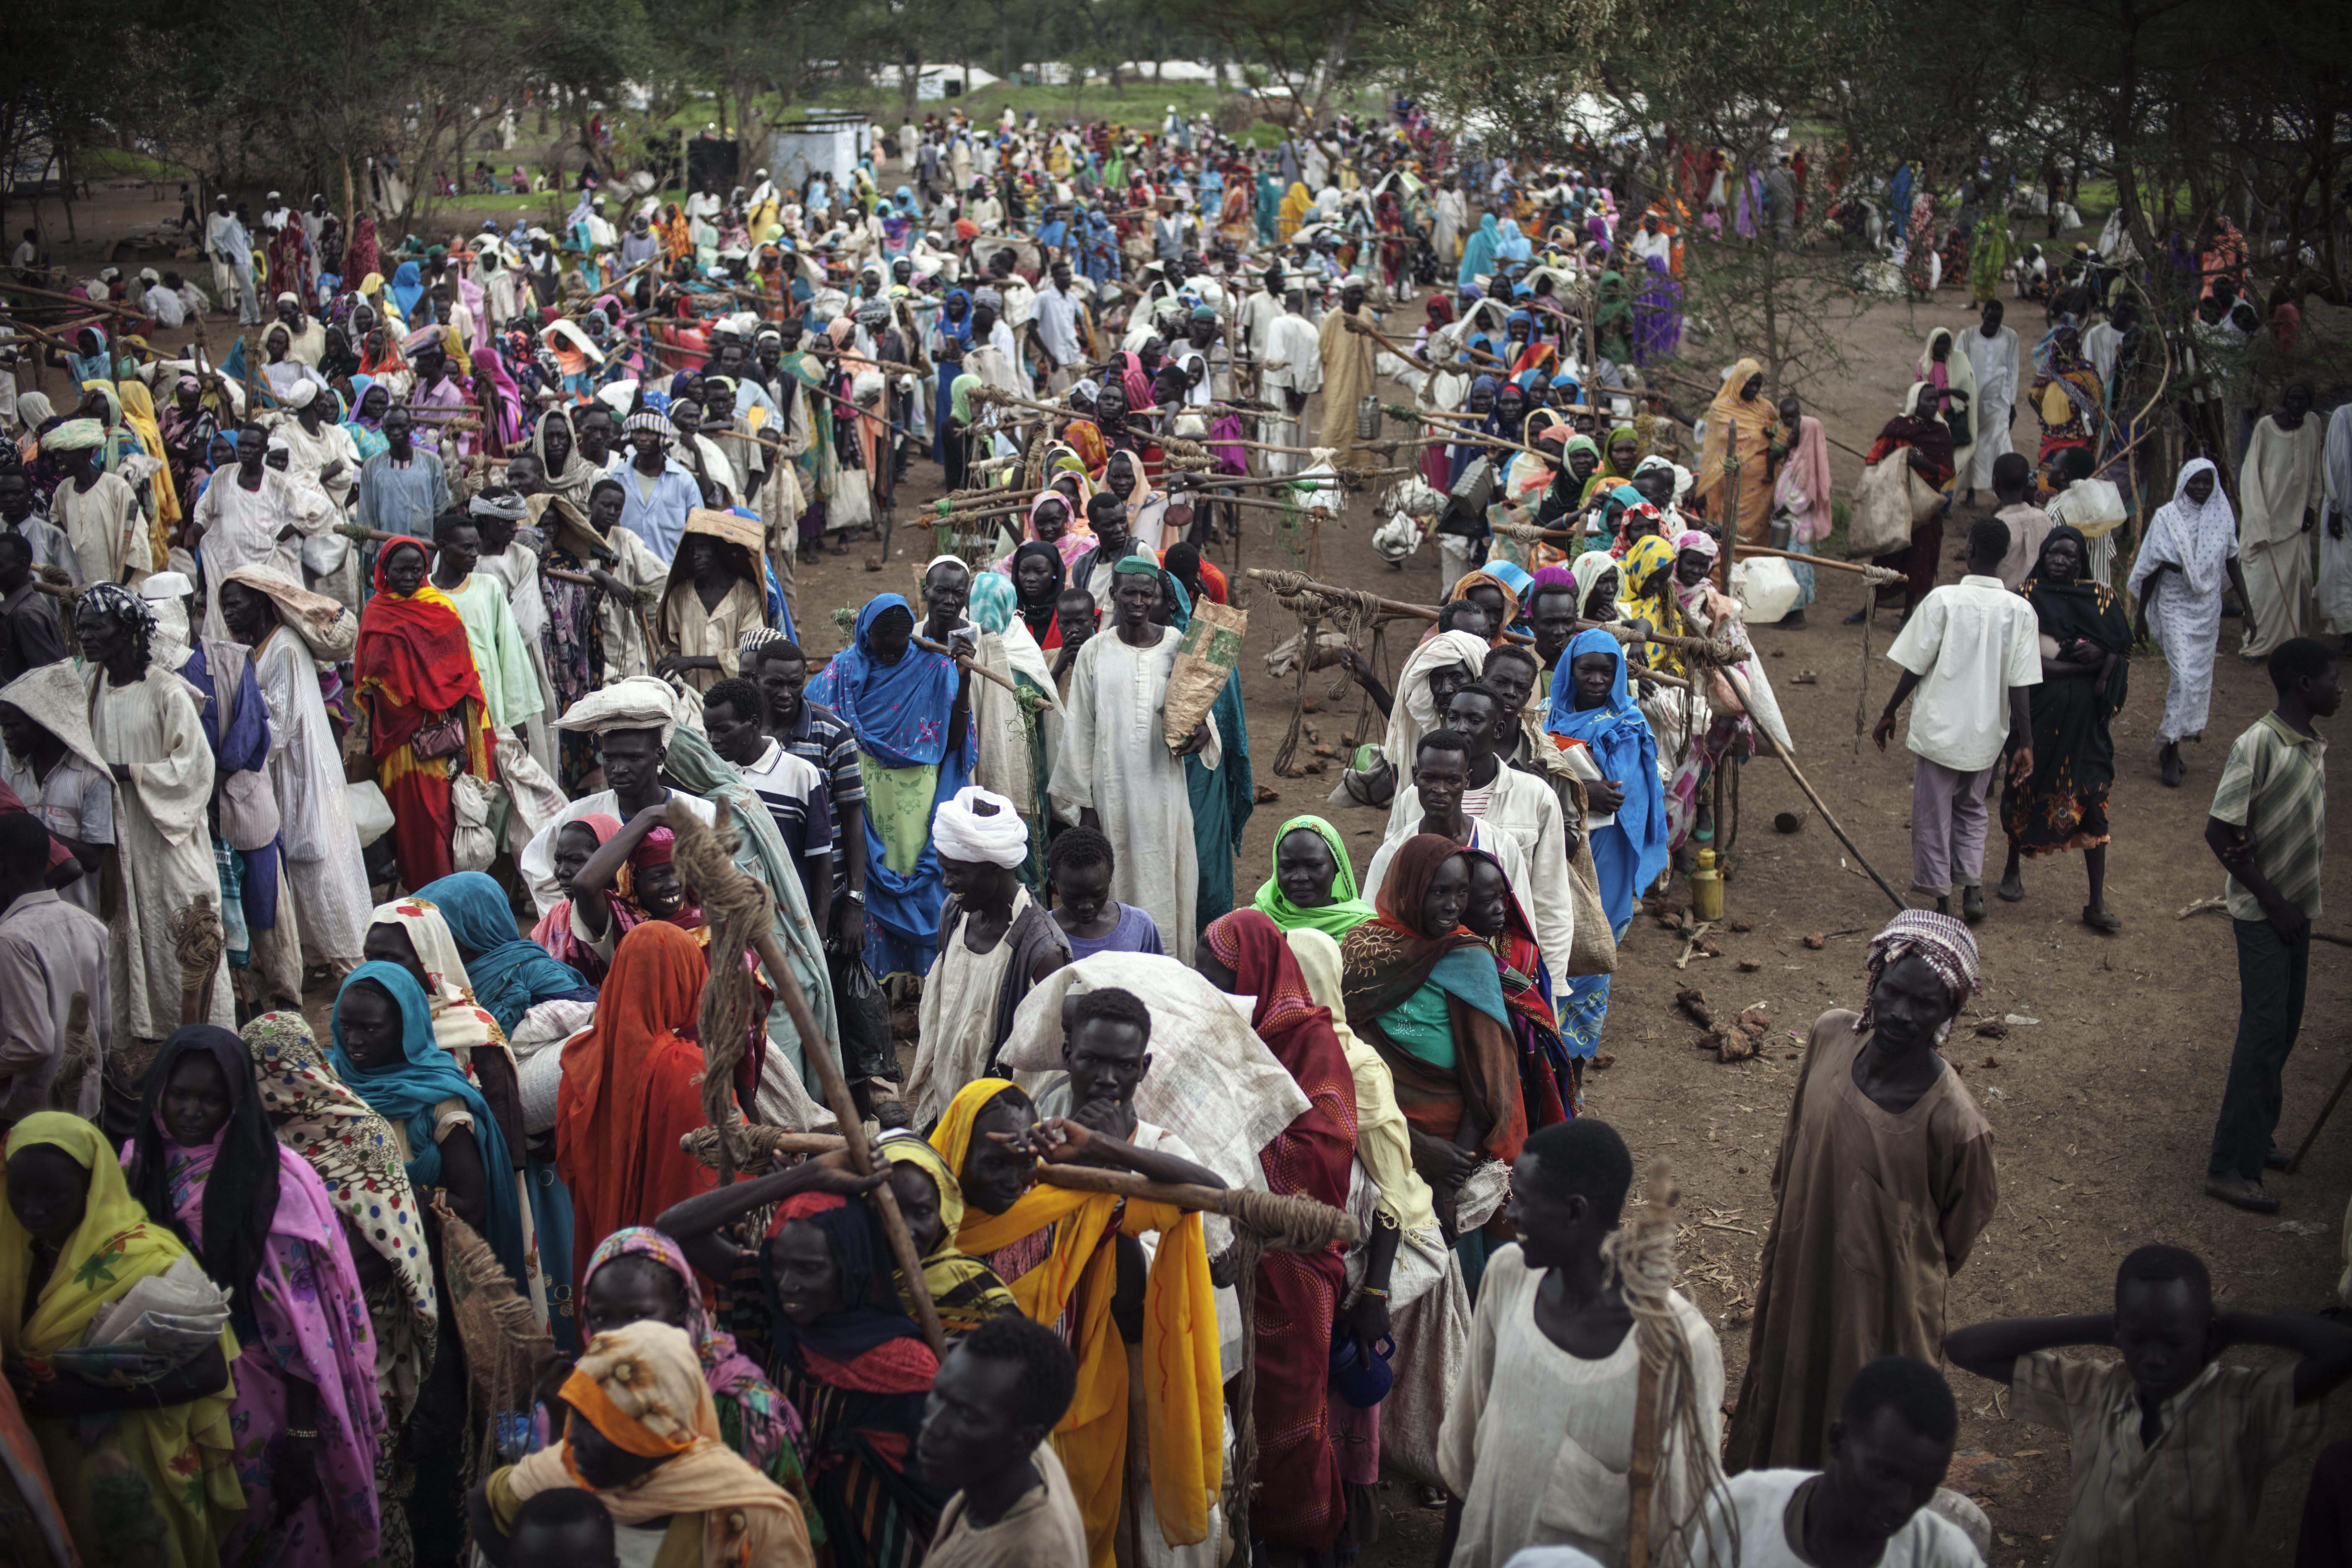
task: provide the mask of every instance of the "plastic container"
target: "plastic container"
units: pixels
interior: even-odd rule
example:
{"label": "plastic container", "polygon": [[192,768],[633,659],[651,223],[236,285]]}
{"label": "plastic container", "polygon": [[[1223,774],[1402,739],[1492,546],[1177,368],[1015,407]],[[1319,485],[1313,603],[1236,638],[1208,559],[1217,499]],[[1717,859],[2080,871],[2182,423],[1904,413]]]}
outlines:
{"label": "plastic container", "polygon": [[1725,915],[1725,887],[1713,848],[1702,848],[1698,853],[1696,866],[1689,877],[1690,907],[1693,920],[1704,921],[1720,921]]}

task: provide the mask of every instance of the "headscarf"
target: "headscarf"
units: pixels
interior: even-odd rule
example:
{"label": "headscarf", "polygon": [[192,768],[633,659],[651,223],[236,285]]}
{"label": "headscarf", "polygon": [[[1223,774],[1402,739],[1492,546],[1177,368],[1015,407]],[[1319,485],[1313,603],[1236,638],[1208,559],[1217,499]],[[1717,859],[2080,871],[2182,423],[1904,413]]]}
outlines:
{"label": "headscarf", "polygon": [[[602,978],[605,963],[573,932],[571,921],[572,900],[568,898],[552,904],[530,933],[531,941],[576,973]],[[607,814],[587,814],[562,826],[557,833],[572,826],[586,826],[600,847],[623,826],[616,816]],[[620,921],[626,900],[625,894],[612,900],[616,922]],[[615,894],[622,891],[616,879]],[[625,866],[621,877],[628,876]]]}
{"label": "headscarf", "polygon": [[[1616,826],[1623,830],[1634,851],[1636,889],[1653,883],[1667,858],[1669,826],[1656,790],[1656,742],[1648,722],[1630,697],[1626,658],[1622,645],[1611,632],[1594,627],[1575,637],[1563,653],[1555,674],[1547,731],[1584,742],[1604,776],[1624,782],[1624,798],[1616,814]],[[1580,711],[1576,707],[1572,663],[1579,656],[1607,652],[1614,661],[1612,683],[1607,700],[1597,708]]]}
{"label": "headscarf", "polygon": [[[2137,597],[2144,595],[2147,580],[2158,563],[2168,563],[2178,567],[2188,587],[2200,597],[2216,593],[2226,581],[2226,562],[2232,554],[2237,534],[2236,517],[2216,467],[2209,458],[2197,458],[2184,464],[2178,474],[2173,500],[2158,510],[2137,558],[2127,588]],[[2210,497],[2200,506],[2187,496],[2188,482],[2200,472],[2213,472],[2215,481]]]}
{"label": "headscarf", "polygon": [[[1545,568],[1546,571],[1563,570],[1574,588],[1578,619],[1592,619],[1586,607],[1594,587],[1602,576],[1612,571],[1619,572],[1621,595],[1623,588],[1623,576],[1619,562],[1603,550],[1592,550],[1574,557],[1565,568]],[[1613,615],[1617,611],[1617,601],[1613,598],[1609,607]]]}
{"label": "headscarf", "polygon": [[[97,1126],[65,1112],[44,1110],[24,1118],[6,1134],[6,1156],[44,1146],[58,1149],[89,1174],[82,1220],[65,1242],[28,1314],[26,1298],[33,1261],[33,1239],[9,1205],[0,1202],[0,1348],[12,1359],[37,1358],[80,1347],[100,1316],[143,1280],[163,1275],[188,1253],[180,1241],[131,1194],[115,1152]],[[108,1418],[145,1429],[137,1438],[155,1462],[172,1462],[186,1489],[155,1498],[149,1503],[183,1546],[206,1539],[203,1515],[241,1511],[244,1495],[232,1462],[238,1440],[229,1423],[236,1393],[232,1379],[215,1392],[181,1404],[132,1409]],[[217,1342],[225,1362],[234,1363],[239,1347],[226,1324]],[[199,1474],[180,1469],[193,1461]]]}
{"label": "headscarf", "polygon": [[414,320],[415,304],[425,292],[419,263],[413,259],[400,262],[388,287],[404,322]]}
{"label": "headscarf", "polygon": [[511,1036],[530,1008],[540,1001],[560,998],[594,1000],[593,989],[575,969],[552,958],[543,948],[517,935],[510,903],[504,890],[490,878],[475,870],[442,878],[418,889],[415,897],[435,908],[459,949],[473,955],[463,960],[475,1004],[491,1014],[502,1032]]}
{"label": "headscarf", "polygon": [[[1015,1313],[1021,1309],[1003,1282],[985,1263],[962,1252],[956,1243],[966,1208],[958,1176],[940,1152],[915,1132],[900,1130],[885,1133],[878,1142],[889,1163],[922,1170],[938,1191],[942,1238],[921,1260],[925,1284],[950,1343],[991,1318]],[[900,1302],[909,1316],[913,1312],[912,1298],[899,1280]]]}
{"label": "headscarf", "polygon": [[[1493,570],[1480,569],[1465,574],[1456,582],[1448,595],[1448,603],[1465,599],[1473,587],[1490,584],[1501,594],[1504,601],[1503,614],[1490,639],[1492,645],[1498,646],[1505,640],[1507,628],[1517,619],[1520,602],[1518,589]],[[1474,661],[1474,670],[1479,665]]]}
{"label": "headscarf", "polygon": [[[1349,961],[1348,1007],[1352,1024],[1360,1012],[1374,1015],[1389,1010],[1434,976],[1431,973],[1442,958],[1458,948],[1485,948],[1484,941],[1463,926],[1432,936],[1422,931],[1419,922],[1431,882],[1446,861],[1465,851],[1443,835],[1422,833],[1409,837],[1391,859],[1376,900],[1376,918],[1350,931],[1342,952],[1353,954]],[[1507,1024],[1497,984],[1489,1003],[1486,987],[1469,986],[1461,998]],[[1374,977],[1361,959],[1366,943],[1384,949],[1380,964],[1386,975]],[[1492,965],[1485,964],[1491,981]]]}
{"label": "headscarf", "polygon": [[[1158,1230],[1161,1237],[1146,1282],[1143,1355],[1152,1491],[1158,1523],[1170,1544],[1186,1544],[1207,1539],[1207,1504],[1222,1482],[1222,1381],[1215,1329],[1215,1302],[1197,1214],[1151,1201],[1039,1184],[998,1216],[968,1212],[957,1235],[960,1247],[983,1257],[1051,1226],[1052,1251],[1009,1287],[1024,1314],[1049,1324],[1076,1307],[1077,1395],[1055,1433],[1077,1498],[1097,1501],[1087,1516],[1089,1541],[1100,1562],[1109,1552],[1117,1521],[1118,1478],[1124,1473],[1129,1420],[1123,1388],[1126,1351],[1109,1314],[1112,1282],[1095,1260],[1112,1229],[1133,1237]],[[992,1078],[975,1080],[960,1090],[929,1140],[952,1171],[964,1169],[979,1113],[1013,1083]]]}
{"label": "headscarf", "polygon": [[688,1320],[683,1329],[693,1344],[709,1394],[733,1398],[741,1415],[741,1457],[763,1473],[777,1454],[798,1438],[803,1428],[800,1417],[752,1360],[741,1352],[733,1335],[717,1327],[704,1300],[698,1277],[677,1243],[660,1231],[647,1226],[629,1226],[615,1231],[594,1248],[583,1273],[583,1291],[602,1267],[620,1258],[633,1257],[646,1259],[672,1275],[677,1282]]}
{"label": "headscarf", "polygon": [[[1906,910],[1893,918],[1869,942],[1866,967],[1869,992],[1873,992],[1883,971],[1897,959],[1913,953],[1923,959],[1947,987],[1955,1012],[1965,1004],[1979,984],[1980,963],[1978,947],[1964,921],[1925,910]],[[1854,1025],[1857,1033],[1868,1032],[1873,1023],[1873,1008],[1867,1000]]]}
{"label": "headscarf", "polygon": [[915,618],[904,596],[887,593],[869,601],[857,615],[851,647],[838,653],[807,688],[807,700],[830,709],[853,729],[861,746],[886,767],[901,768],[939,763],[947,752],[946,716],[951,708],[959,678],[958,666],[951,658],[910,646],[896,665],[886,665],[873,656],[869,645],[873,626],[882,615],[894,610]]}
{"label": "headscarf", "polygon": [[726,1447],[696,1345],[686,1331],[667,1323],[640,1321],[601,1332],[589,1342],[560,1394],[573,1415],[626,1453],[664,1461],[647,1474],[618,1489],[598,1491],[578,1472],[569,1439],[530,1455],[504,1473],[508,1493],[518,1504],[545,1490],[578,1488],[594,1493],[616,1524],[643,1526],[680,1514],[699,1514],[703,1520],[698,1568],[752,1568],[756,1564],[809,1561],[811,1551],[805,1521],[791,1496]]}
{"label": "headscarf", "polygon": [[1383,750],[1402,776],[1409,778],[1421,736],[1443,727],[1442,716],[1435,711],[1428,683],[1431,672],[1460,665],[1475,673],[1482,669],[1490,643],[1465,631],[1440,632],[1412,647],[1400,670]]}
{"label": "headscarf", "polygon": [[1339,1207],[1345,1207],[1358,1124],[1353,1074],[1337,1038],[1330,1012],[1314,999],[1297,963],[1280,929],[1264,912],[1246,908],[1222,915],[1206,928],[1202,940],[1216,959],[1235,973],[1238,993],[1255,997],[1250,1026],[1308,1099],[1309,1106],[1258,1153],[1271,1191],[1308,1196]]}
{"label": "headscarf", "polygon": [[491,776],[486,723],[487,702],[463,624],[452,601],[427,578],[412,595],[401,595],[389,588],[384,570],[393,553],[406,545],[431,556],[430,548],[421,540],[404,535],[385,542],[378,552],[373,575],[374,593],[362,610],[353,657],[356,693],[362,699],[380,692],[386,700],[372,706],[371,751],[380,762],[407,752],[408,742],[431,715],[446,712],[463,701],[470,703],[467,722],[467,771],[485,779]]}
{"label": "headscarf", "polygon": [[404,1420],[433,1363],[437,1305],[423,1217],[390,1123],[340,1079],[300,1012],[278,1011],[255,1018],[242,1030],[261,1103],[281,1143],[309,1163],[352,1232],[392,1266],[395,1289],[376,1323],[378,1396],[389,1418]]}
{"label": "headscarf", "polygon": [[[638,1133],[648,1092],[648,1064],[666,1038],[682,1037],[696,1021],[709,967],[695,938],[677,926],[656,921],[638,927],[618,943],[590,1026],[563,1044],[554,1134],[558,1173],[572,1194],[579,1235],[602,1237],[632,1222],[648,1181]],[[577,1283],[584,1289],[585,1263],[581,1264]]]}
{"label": "headscarf", "polygon": [[[1360,896],[1359,886],[1345,843],[1333,825],[1318,816],[1300,816],[1288,820],[1276,830],[1269,854],[1270,874],[1255,895],[1254,905],[1286,932],[1305,927],[1317,930],[1337,942],[1356,926],[1374,917],[1374,907]],[[1316,909],[1297,906],[1284,894],[1277,881],[1279,849],[1286,837],[1297,831],[1310,831],[1321,838],[1331,854],[1336,867],[1329,904]]]}
{"label": "headscarf", "polygon": [[120,383],[121,421],[136,436],[143,450],[163,467],[161,481],[152,486],[158,522],[166,527],[180,521],[182,514],[176,489],[169,480],[171,467],[149,387],[136,379],[128,379]]}
{"label": "headscarf", "polygon": [[379,905],[371,914],[369,926],[392,925],[401,929],[426,973],[423,985],[432,1013],[436,1042],[446,1052],[468,1052],[475,1047],[503,1041],[503,1028],[476,999],[471,979],[454,934],[437,905],[418,893]]}
{"label": "headscarf", "polygon": [[[1015,548],[1009,559],[1009,569],[1004,580],[1012,586],[1020,616],[1042,647],[1055,629],[1055,610],[1060,594],[1066,584],[1066,563],[1057,545],[1033,539]],[[1038,557],[1048,562],[1052,576],[1049,589],[1039,601],[1034,603],[1020,597],[1020,565],[1024,558]],[[979,595],[976,580],[973,598],[977,601]]]}
{"label": "headscarf", "polygon": [[[1647,620],[1654,630],[1674,636],[1682,625],[1679,601],[1675,597],[1675,547],[1658,533],[1650,533],[1629,546],[1621,561],[1621,601],[1628,618]],[[1652,668],[1673,671],[1680,668],[1663,644],[1644,643],[1645,662]]]}
{"label": "headscarf", "polygon": [[[531,1272],[525,1259],[517,1187],[507,1174],[515,1169],[498,1123],[478,1090],[434,1037],[431,1005],[413,976],[400,965],[373,961],[357,966],[342,983],[333,1017],[330,1062],[341,1080],[388,1121],[404,1129],[410,1152],[404,1169],[414,1189],[441,1185],[442,1156],[436,1136],[436,1110],[445,1101],[455,1099],[471,1117],[485,1176],[487,1220],[483,1237],[520,1291],[527,1288]],[[362,1069],[352,1058],[342,1039],[340,997],[364,981],[387,993],[402,1026],[402,1057],[373,1069]]]}
{"label": "headscarf", "polygon": [[[1705,416],[1706,430],[1694,492],[1701,500],[1715,493],[1726,481],[1727,456],[1743,468],[1765,455],[1765,431],[1776,417],[1776,411],[1760,392],[1752,399],[1741,395],[1748,382],[1764,372],[1761,363],[1752,358],[1740,358],[1717,389]],[[1744,473],[1739,511],[1744,515],[1758,504],[1754,497],[1769,495],[1759,478],[1751,485]],[[1736,424],[1739,435],[1736,450],[1728,446]]]}
{"label": "headscarf", "polygon": [[159,1107],[172,1073],[183,1054],[203,1054],[214,1062],[230,1102],[230,1113],[205,1159],[211,1168],[204,1182],[202,1244],[175,1218],[164,1219],[215,1282],[230,1292],[232,1317],[241,1339],[258,1337],[256,1282],[279,1201],[280,1179],[278,1143],[265,1117],[247,1048],[239,1036],[214,1025],[184,1026],[163,1042],[144,1079],[140,1117],[131,1137],[128,1186],[152,1216],[173,1215],[172,1142],[161,1121]]}

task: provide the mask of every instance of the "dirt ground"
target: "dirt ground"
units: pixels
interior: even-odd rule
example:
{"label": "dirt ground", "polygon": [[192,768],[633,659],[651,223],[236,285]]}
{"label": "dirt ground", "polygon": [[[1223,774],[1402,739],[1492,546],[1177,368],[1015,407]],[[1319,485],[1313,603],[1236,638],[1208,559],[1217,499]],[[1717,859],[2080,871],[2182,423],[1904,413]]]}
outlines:
{"label": "dirt ground", "polygon": [[[2024,903],[1994,902],[1978,932],[1986,979],[1945,1050],[1999,1133],[2000,1206],[1949,1293],[1948,1321],[2105,1310],[2116,1264],[2131,1248],[2158,1240],[2189,1247],[2210,1264],[2223,1310],[2316,1309],[2331,1301],[2352,1168],[2352,1111],[2340,1111],[2295,1175],[2271,1177],[2283,1213],[2258,1218],[2204,1198],[2201,1175],[2238,1012],[2233,943],[2223,916],[2175,912],[2221,889],[2222,875],[2200,840],[2207,805],[2228,742],[2270,705],[2266,678],[2231,656],[2220,660],[2210,729],[2178,791],[2158,781],[2152,738],[2166,680],[2160,655],[2143,650],[2120,718],[2109,896],[2126,928],[2104,938],[2079,922],[2084,893],[2077,858],[2029,864]],[[1807,1028],[1822,1010],[1861,1003],[1864,944],[1892,910],[1813,814],[1793,837],[1773,832],[1773,814],[1807,805],[1778,762],[1755,758],[1744,768],[1727,914],[1751,929],[1725,937],[1723,957],[1675,970],[1682,942],[1639,917],[1621,953],[1603,1049],[1615,1062],[1589,1079],[1587,1111],[1620,1128],[1640,1161],[1671,1158],[1684,1191],[1683,1285],[1717,1328],[1734,1395],[1746,1363],[1748,1314],[1772,1205],[1769,1179]],[[1809,628],[1755,632],[1795,738],[1799,762],[1867,858],[1899,889],[1908,885],[1909,762],[1899,744],[1882,756],[1860,736],[1892,689],[1891,614],[1869,636],[1839,623],[1863,601],[1859,576],[1825,570]],[[2006,1419],[2003,1390],[1953,1371],[1964,1424],[1951,1482],[1984,1502],[1995,1524],[1997,1568],[2046,1563],[2068,1508],[2065,1436]],[[1235,882],[1244,900],[1266,875],[1276,827],[1293,814],[1328,815],[1351,841],[1360,869],[1377,845],[1382,814],[1324,803],[1338,773],[1288,779],[1271,775],[1296,689],[1267,676],[1262,655],[1297,628],[1272,598],[1244,584],[1236,597],[1253,612],[1244,670],[1253,763],[1279,798],[1257,807],[1242,842]],[[1843,333],[1851,373],[1804,399],[1836,440],[1863,448],[1891,413],[1929,329],[1969,323],[1964,298],[1948,289],[1929,307],[1875,305]],[[871,542],[799,573],[798,619],[813,654],[840,647],[830,612],[904,584],[929,549],[928,531],[905,521],[938,488],[930,464],[918,462],[888,562],[869,563]],[[2303,1040],[2286,1069],[2281,1146],[2294,1149],[2352,1060],[2343,1023],[2352,983],[2341,949],[2315,949]],[[1391,570],[1369,548],[1370,504],[1361,496],[1320,542],[1323,578],[1399,599],[1433,604],[1440,588],[1431,550]],[[1728,1066],[1690,1048],[1699,1030],[1672,1009],[1675,990],[1693,984],[1719,1006],[1769,1005],[1776,1036],[1764,1057]],[[1391,1482],[1368,1568],[1429,1562],[1438,1518]],[[2273,1473],[2248,1568],[2290,1561],[2308,1459]],[[1356,736],[1361,699],[1311,676],[1312,725],[1335,748]],[[152,219],[144,186],[78,208],[82,235]],[[2330,912],[2352,907],[2352,813],[2337,812],[2328,842]],[[1242,565],[1285,564],[1263,513],[1250,513]],[[1399,624],[1388,636],[1381,674],[1390,679],[1418,627]],[[1694,369],[1738,357],[1733,344],[1685,344]],[[1858,460],[1832,449],[1839,486],[1852,485]],[[2011,322],[2030,340],[2041,318],[2012,304]],[[2005,1018],[2006,1037],[1979,1038],[1975,1023]],[[2341,1395],[2329,1436],[2352,1432]],[[1988,854],[1988,881],[1999,878],[1999,833]],[[1230,571],[1236,552],[1229,542],[1212,552]]]}

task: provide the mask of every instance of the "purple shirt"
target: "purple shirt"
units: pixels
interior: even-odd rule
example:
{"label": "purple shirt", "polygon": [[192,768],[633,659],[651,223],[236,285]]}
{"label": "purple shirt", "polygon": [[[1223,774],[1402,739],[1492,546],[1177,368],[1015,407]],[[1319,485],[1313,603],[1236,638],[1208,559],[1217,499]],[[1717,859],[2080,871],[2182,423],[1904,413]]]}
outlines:
{"label": "purple shirt", "polygon": [[1164,951],[1157,926],[1151,916],[1141,909],[1118,903],[1119,919],[1108,937],[1088,940],[1063,931],[1069,944],[1073,963],[1104,951],[1162,954]]}

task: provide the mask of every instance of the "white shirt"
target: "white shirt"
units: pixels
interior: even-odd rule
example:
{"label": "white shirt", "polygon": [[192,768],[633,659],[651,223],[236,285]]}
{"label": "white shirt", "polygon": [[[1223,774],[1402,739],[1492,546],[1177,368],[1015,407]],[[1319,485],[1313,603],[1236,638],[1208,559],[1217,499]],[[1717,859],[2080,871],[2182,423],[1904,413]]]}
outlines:
{"label": "white shirt", "polygon": [[173,328],[184,326],[185,319],[185,307],[180,296],[159,282],[150,287],[143,296],[144,306],[162,326]]}
{"label": "white shirt", "polygon": [[1907,742],[1910,751],[1958,773],[1975,773],[1998,762],[2009,730],[2008,689],[2039,684],[2041,676],[2037,618],[2026,600],[2004,587],[1998,577],[1971,574],[1928,593],[1886,654],[1890,659],[1921,678],[1914,694]]}
{"label": "white shirt", "polygon": [[1052,287],[1037,293],[1034,317],[1040,339],[1057,366],[1074,365],[1083,357],[1084,350],[1076,326],[1085,310],[1084,296],[1074,287],[1067,294]]}
{"label": "white shirt", "polygon": [[[1819,1472],[1796,1469],[1772,1468],[1748,1471],[1728,1478],[1726,1489],[1738,1543],[1736,1556],[1696,1545],[1693,1560],[1706,1568],[1808,1568],[1809,1564],[1790,1542],[1790,1508],[1799,1489]],[[1981,1568],[1983,1560],[1962,1529],[1924,1506],[1885,1543],[1877,1568]],[[1727,1547],[1731,1539],[1718,1502],[1714,1521],[1716,1541]],[[1708,1542],[1706,1530],[1694,1531],[1694,1542]]]}

